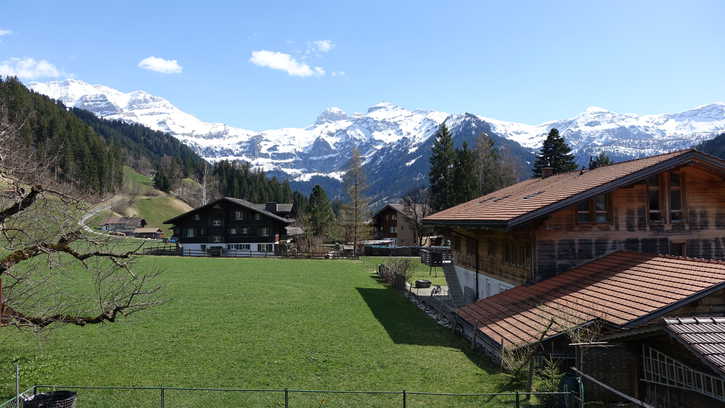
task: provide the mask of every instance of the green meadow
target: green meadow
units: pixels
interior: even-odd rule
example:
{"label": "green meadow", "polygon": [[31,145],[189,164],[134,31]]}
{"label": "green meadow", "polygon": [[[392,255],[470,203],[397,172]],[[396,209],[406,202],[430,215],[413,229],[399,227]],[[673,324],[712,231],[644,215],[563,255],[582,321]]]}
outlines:
{"label": "green meadow", "polygon": [[[476,393],[499,391],[507,379],[478,355],[470,352],[466,342],[432,320],[399,293],[382,285],[373,277],[377,259],[341,260],[221,259],[143,256],[136,267],[139,271],[161,269],[164,305],[120,319],[117,323],[83,327],[58,326],[37,334],[8,328],[0,328],[0,383],[3,396],[11,396],[14,382],[13,362],[21,363],[23,388],[36,384],[245,388],[260,389],[371,390]],[[225,404],[229,406],[280,406],[281,394],[188,392],[168,391],[166,407]],[[80,391],[79,406],[159,407],[158,391]],[[293,394],[290,406],[400,406],[400,396],[353,396],[322,394]],[[482,406],[486,401],[474,398],[455,400],[444,397],[411,396],[410,406]]]}

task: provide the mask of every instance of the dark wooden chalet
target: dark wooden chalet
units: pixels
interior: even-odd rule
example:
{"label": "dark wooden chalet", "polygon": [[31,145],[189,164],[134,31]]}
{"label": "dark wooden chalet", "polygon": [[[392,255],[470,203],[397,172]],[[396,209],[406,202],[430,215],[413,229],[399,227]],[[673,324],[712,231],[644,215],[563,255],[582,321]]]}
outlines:
{"label": "dark wooden chalet", "polygon": [[163,222],[173,225],[173,234],[185,254],[194,255],[232,255],[243,253],[262,255],[277,254],[280,242],[287,238],[286,228],[295,220],[287,218],[292,210],[292,204],[281,204],[277,203],[257,204],[241,199],[225,197]]}

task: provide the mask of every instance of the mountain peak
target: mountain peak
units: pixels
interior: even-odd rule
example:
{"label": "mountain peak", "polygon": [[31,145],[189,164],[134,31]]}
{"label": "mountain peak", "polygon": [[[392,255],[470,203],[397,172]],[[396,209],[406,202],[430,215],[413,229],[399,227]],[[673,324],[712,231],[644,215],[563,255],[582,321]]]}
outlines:
{"label": "mountain peak", "polygon": [[319,124],[322,123],[326,123],[335,121],[348,119],[349,117],[345,111],[340,108],[336,107],[329,107],[319,114],[315,122]]}
{"label": "mountain peak", "polygon": [[610,112],[606,109],[601,107],[594,106],[590,106],[586,108],[585,113],[590,114],[603,113],[607,113]]}
{"label": "mountain peak", "polygon": [[381,110],[391,110],[398,109],[401,107],[397,105],[390,102],[384,101],[383,101],[369,107],[367,112],[369,113]]}

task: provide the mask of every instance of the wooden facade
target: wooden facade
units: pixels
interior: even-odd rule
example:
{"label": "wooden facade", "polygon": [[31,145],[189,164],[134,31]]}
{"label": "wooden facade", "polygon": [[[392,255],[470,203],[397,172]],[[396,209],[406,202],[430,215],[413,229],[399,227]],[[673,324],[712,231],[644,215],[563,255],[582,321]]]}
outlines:
{"label": "wooden facade", "polygon": [[378,240],[385,239],[394,239],[397,246],[417,246],[418,244],[416,237],[414,220],[413,220],[401,210],[402,205],[396,204],[387,205],[373,216],[374,238]]}
{"label": "wooden facade", "polygon": [[628,250],[649,253],[658,253],[709,259],[725,259],[725,185],[722,174],[692,162],[683,166],[667,170],[646,179],[579,202],[509,230],[455,226],[448,229],[448,234],[453,243],[454,261],[457,265],[515,285],[538,281],[568,270],[575,266],[617,250]]}
{"label": "wooden facade", "polygon": [[265,206],[249,203],[239,200],[224,198],[164,222],[173,224],[173,231],[178,243],[185,249],[204,251],[214,248],[220,248],[224,251],[265,252],[263,253],[275,252],[276,244],[281,240],[286,239],[286,227],[293,221],[264,210]]}

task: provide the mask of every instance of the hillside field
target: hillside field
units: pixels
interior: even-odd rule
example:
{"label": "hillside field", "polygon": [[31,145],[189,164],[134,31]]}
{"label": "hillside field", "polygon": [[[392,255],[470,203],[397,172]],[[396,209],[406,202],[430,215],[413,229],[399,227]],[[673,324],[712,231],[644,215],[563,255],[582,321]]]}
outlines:
{"label": "hillside field", "polygon": [[[374,260],[356,261],[334,260],[225,259],[166,257],[141,257],[137,270],[162,269],[165,305],[121,319],[118,323],[89,327],[60,327],[38,334],[0,328],[0,384],[3,397],[12,393],[14,360],[23,366],[23,387],[35,384],[210,387],[280,389],[287,387],[301,389],[417,391],[475,393],[498,391],[507,379],[470,350],[465,341],[434,322],[399,293],[378,283],[373,276]],[[280,394],[203,393],[168,392],[166,407],[187,406],[280,406]],[[107,407],[158,407],[158,396],[145,391],[120,392],[81,391],[82,406]],[[399,397],[296,394],[294,406],[400,406]],[[455,405],[450,399],[418,396],[409,400],[409,406],[485,406],[480,397],[459,399]]]}

